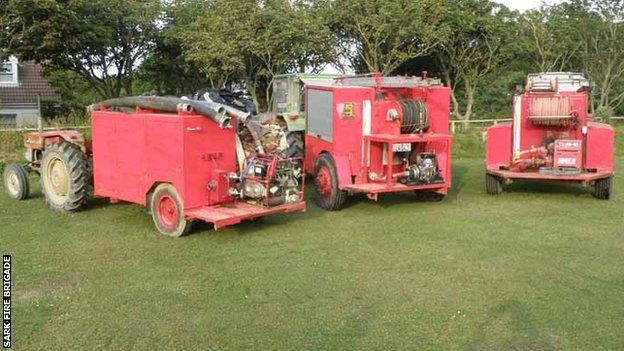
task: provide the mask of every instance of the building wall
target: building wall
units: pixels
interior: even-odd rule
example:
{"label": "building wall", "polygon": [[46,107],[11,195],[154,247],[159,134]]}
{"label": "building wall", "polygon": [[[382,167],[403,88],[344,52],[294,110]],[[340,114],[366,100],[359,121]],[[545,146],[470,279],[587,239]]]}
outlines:
{"label": "building wall", "polygon": [[39,117],[39,111],[36,105],[32,106],[8,107],[0,106],[0,115],[16,115],[15,124],[14,126],[0,126],[0,128],[23,127],[33,127],[37,126],[38,121]]}

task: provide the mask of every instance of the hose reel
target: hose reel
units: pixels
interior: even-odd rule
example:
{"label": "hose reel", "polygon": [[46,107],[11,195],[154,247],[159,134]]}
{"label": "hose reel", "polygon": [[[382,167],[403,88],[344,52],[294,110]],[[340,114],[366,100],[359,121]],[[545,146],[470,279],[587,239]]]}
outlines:
{"label": "hose reel", "polygon": [[403,116],[401,128],[401,134],[410,134],[423,132],[429,128],[429,115],[426,104],[425,102],[419,100],[407,99],[397,101],[401,107]]}

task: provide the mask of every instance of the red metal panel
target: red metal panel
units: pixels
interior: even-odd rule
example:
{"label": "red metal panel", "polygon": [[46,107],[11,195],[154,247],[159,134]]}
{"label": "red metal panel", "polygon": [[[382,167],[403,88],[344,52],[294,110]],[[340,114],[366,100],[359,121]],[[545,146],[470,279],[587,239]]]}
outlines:
{"label": "red metal panel", "polygon": [[188,210],[186,213],[187,216],[194,219],[199,219],[214,224],[214,228],[217,229],[227,226],[237,224],[243,221],[278,213],[303,212],[307,209],[304,201],[294,203],[267,208],[242,202],[227,203],[210,207],[206,206],[199,208]]}
{"label": "red metal panel", "polygon": [[585,167],[590,170],[595,170],[601,172],[613,172],[614,168],[614,130],[610,125],[592,122],[587,123],[586,150],[586,154]]}
{"label": "red metal panel", "polygon": [[311,174],[314,173],[314,168],[316,160],[320,154],[326,152],[333,153],[333,144],[329,142],[320,139],[306,134],[305,139],[305,168],[306,172]]}
{"label": "red metal panel", "polygon": [[228,194],[227,173],[236,171],[236,160],[235,129],[222,129],[214,122],[206,118],[198,116],[185,116],[183,124],[184,152],[183,151],[184,162],[183,169],[185,185],[184,196],[186,209],[192,208],[204,205],[212,205],[219,202],[232,200]]}
{"label": "red metal panel", "polygon": [[512,156],[512,123],[502,123],[491,127],[487,130],[486,149],[486,165],[487,169],[494,170],[500,169],[502,167],[509,167]]}
{"label": "red metal panel", "polygon": [[114,186],[118,193],[117,199],[137,203],[144,203],[145,199],[145,193],[144,186],[145,174],[144,170],[146,149],[144,127],[144,117],[140,114],[131,114],[127,115],[119,113],[114,116],[116,130],[114,135],[115,139],[108,146],[113,150],[116,161],[114,179]]}
{"label": "red metal panel", "polygon": [[282,212],[305,211],[304,201],[273,207],[266,207],[238,202],[229,195],[229,173],[236,171],[236,132],[235,128],[221,129],[210,119],[195,114],[172,114],[138,111],[134,114],[104,111],[95,111],[92,115],[94,174],[96,195],[145,205],[147,192],[157,183],[171,183],[183,199],[185,215],[192,218],[202,219],[215,224],[215,228],[274,213]]}
{"label": "red metal panel", "polygon": [[[321,152],[329,152],[335,160],[338,171],[340,187],[353,192],[363,191],[372,193],[421,189],[432,189],[445,194],[451,183],[451,139],[448,132],[450,90],[444,87],[416,88],[382,88],[377,91],[371,87],[337,86],[312,87],[307,87],[308,91],[315,89],[333,92],[332,142],[327,142],[310,135],[306,135],[306,166],[309,173],[314,172],[313,164]],[[435,153],[444,183],[414,186],[404,186],[398,183],[393,174],[405,171],[404,162],[394,156],[393,144],[409,143],[414,151]],[[425,102],[429,113],[430,127],[423,135],[401,134],[402,109],[397,100],[410,98]],[[374,181],[369,179],[369,172],[376,173],[380,180]],[[394,111],[398,112],[399,119],[390,119]]]}
{"label": "red metal panel", "polygon": [[427,90],[426,102],[430,117],[430,132],[441,134],[448,134],[449,132],[450,104],[449,105],[451,90],[447,87],[432,87]]}
{"label": "red metal panel", "polygon": [[115,117],[106,112],[96,111],[91,115],[92,131],[93,165],[94,181],[94,192],[96,196],[111,197],[117,197],[115,182],[116,155],[114,137],[116,128]]}
{"label": "red metal panel", "polygon": [[144,166],[146,173],[143,189],[144,196],[154,184],[164,182],[173,184],[180,195],[184,198],[185,186],[183,168],[182,118],[178,115],[162,114],[143,114],[145,121],[145,141],[146,145]]}

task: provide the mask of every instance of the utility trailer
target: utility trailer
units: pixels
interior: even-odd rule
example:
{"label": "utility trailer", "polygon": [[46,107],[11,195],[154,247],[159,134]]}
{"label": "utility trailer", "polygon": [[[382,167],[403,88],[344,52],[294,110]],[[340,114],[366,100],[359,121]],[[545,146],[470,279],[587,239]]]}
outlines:
{"label": "utility trailer", "polygon": [[593,196],[600,199],[610,199],[612,192],[612,179],[614,175],[613,151],[614,147],[614,130],[610,125],[594,122],[588,114],[588,100],[591,83],[579,73],[555,72],[528,75],[525,91],[513,97],[513,122],[498,124],[488,129],[486,149],[486,190],[489,194],[497,195],[503,192],[505,186],[517,180],[573,182],[593,187]]}
{"label": "utility trailer", "polygon": [[5,189],[10,197],[20,200],[28,196],[28,171],[35,171],[41,175],[42,188],[47,201],[53,209],[61,211],[78,211],[86,204],[92,186],[94,196],[108,198],[111,202],[124,201],[146,206],[159,232],[171,236],[181,236],[189,231],[194,220],[212,223],[215,229],[272,214],[305,211],[304,195],[303,162],[302,158],[284,158],[274,155],[253,154],[245,155],[241,148],[237,133],[238,120],[219,105],[171,98],[138,97],[106,101],[95,105],[91,115],[92,141],[88,141],[77,131],[30,133],[25,138],[28,162],[25,166],[16,164],[7,166],[4,176]]}
{"label": "utility trailer", "polygon": [[425,77],[383,77],[378,73],[338,78],[332,84],[308,85],[306,89],[306,107],[307,121],[305,165],[314,178],[317,204],[326,210],[338,210],[344,207],[346,195],[362,193],[375,201],[381,193],[414,191],[421,199],[442,201],[451,185],[451,156],[452,140],[448,132],[450,92],[439,80]]}

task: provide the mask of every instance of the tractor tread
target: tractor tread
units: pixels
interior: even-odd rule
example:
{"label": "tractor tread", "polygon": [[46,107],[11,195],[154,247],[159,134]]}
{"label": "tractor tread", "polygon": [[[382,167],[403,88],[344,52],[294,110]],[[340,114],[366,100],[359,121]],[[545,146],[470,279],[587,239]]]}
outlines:
{"label": "tractor tread", "polygon": [[485,178],[486,186],[486,190],[489,195],[498,195],[502,193],[503,191],[503,181],[500,177],[487,173],[486,174],[486,180]]}
{"label": "tractor tread", "polygon": [[83,208],[87,201],[89,193],[89,184],[90,174],[88,170],[88,160],[86,156],[80,149],[65,141],[62,141],[58,143],[49,145],[46,149],[43,156],[41,170],[45,169],[44,165],[52,154],[56,154],[66,164],[70,180],[70,186],[65,203],[57,203],[47,194],[46,189],[44,175],[41,176],[42,190],[46,199],[46,201],[53,210],[64,212],[73,212],[78,211]]}
{"label": "tractor tread", "polygon": [[[24,166],[16,163],[12,163],[5,166],[3,178],[5,190],[10,197],[16,200],[24,200],[28,198],[30,190],[28,175],[28,172]],[[8,192],[7,183],[8,177],[10,173],[14,173],[17,176],[19,188],[17,194],[11,194]]]}

